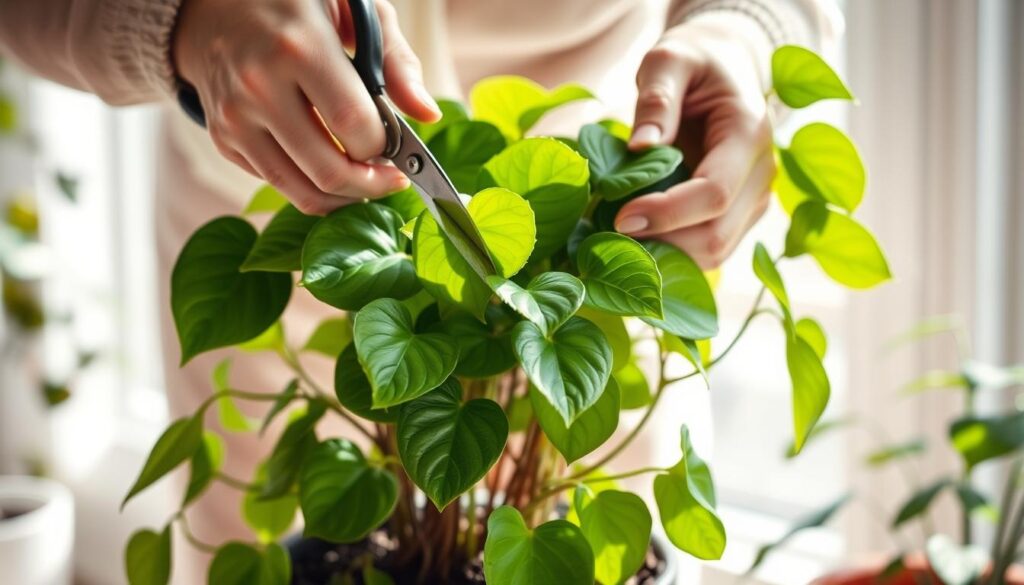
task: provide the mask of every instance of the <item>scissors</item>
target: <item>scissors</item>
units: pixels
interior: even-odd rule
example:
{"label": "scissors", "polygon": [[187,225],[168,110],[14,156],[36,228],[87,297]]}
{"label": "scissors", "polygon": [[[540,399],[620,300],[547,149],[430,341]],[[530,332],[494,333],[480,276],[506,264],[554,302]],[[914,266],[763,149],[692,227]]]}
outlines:
{"label": "scissors", "polygon": [[[429,212],[437,222],[455,249],[481,279],[485,280],[497,272],[480,233],[453,184],[432,153],[402,116],[398,115],[384,94],[385,85],[383,73],[383,43],[380,23],[373,0],[348,0],[355,33],[356,49],[351,60],[379,113],[386,132],[386,146],[382,155],[391,160],[410,179]],[[198,124],[206,127],[205,113],[196,90],[188,84],[182,83],[178,93],[178,100],[185,113]]]}

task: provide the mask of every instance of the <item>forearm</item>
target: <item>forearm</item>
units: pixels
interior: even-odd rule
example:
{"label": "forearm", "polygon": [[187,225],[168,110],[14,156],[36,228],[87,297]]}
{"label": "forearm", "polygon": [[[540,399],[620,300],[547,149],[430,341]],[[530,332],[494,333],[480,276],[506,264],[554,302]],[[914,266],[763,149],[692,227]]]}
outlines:
{"label": "forearm", "polygon": [[180,0],[0,0],[0,51],[36,74],[59,83],[96,94],[109,103],[120,105],[155,101],[169,97],[173,91],[173,76],[169,56],[170,38]]}

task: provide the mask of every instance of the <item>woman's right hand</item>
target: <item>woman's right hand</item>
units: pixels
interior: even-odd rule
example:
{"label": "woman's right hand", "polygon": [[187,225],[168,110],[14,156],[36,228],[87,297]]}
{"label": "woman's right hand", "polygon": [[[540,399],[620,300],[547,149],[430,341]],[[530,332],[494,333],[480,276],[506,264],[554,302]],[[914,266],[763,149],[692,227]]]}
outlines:
{"label": "woman's right hand", "polygon": [[[346,0],[184,0],[172,48],[178,75],[196,88],[206,112],[209,135],[221,154],[247,171],[275,186],[306,214],[323,214],[352,202],[383,196],[408,186],[408,180],[396,167],[377,158],[385,147],[385,131],[377,110],[342,45],[353,42],[351,19]],[[415,119],[430,123],[442,115],[422,83],[421,65],[399,30],[395,9],[385,0],[376,0],[384,41],[384,74],[389,97],[398,108]]]}

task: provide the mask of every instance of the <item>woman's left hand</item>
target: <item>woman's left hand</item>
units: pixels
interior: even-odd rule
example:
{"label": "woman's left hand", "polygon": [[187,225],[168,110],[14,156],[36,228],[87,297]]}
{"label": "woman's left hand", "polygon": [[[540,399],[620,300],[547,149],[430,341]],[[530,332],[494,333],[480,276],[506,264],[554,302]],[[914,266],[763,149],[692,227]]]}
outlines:
{"label": "woman's left hand", "polygon": [[764,79],[771,48],[763,32],[747,16],[723,13],[698,17],[668,31],[644,59],[637,76],[639,94],[630,149],[638,150],[657,144],[675,144],[683,150],[685,159],[694,169],[692,178],[666,190],[642,196],[626,204],[616,217],[616,230],[640,238],[652,238],[669,242],[683,249],[704,269],[716,268],[727,258],[751,226],[761,217],[769,204],[771,185],[776,172],[772,146],[772,136],[764,94]]}

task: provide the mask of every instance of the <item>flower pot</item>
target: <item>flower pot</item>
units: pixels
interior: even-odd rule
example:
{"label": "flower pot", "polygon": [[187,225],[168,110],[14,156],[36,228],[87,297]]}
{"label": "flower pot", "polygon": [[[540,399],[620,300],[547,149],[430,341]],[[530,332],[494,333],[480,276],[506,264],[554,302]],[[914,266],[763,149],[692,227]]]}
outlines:
{"label": "flower pot", "polygon": [[[293,585],[329,585],[333,574],[344,572],[351,567],[345,557],[358,560],[367,554],[372,554],[364,542],[351,545],[337,545],[316,539],[310,539],[295,535],[285,541],[284,545],[288,550],[295,568],[310,563],[324,565],[311,571],[294,570]],[[649,556],[652,552],[656,562],[653,576],[646,576],[646,569],[644,579],[637,581],[637,585],[674,585],[678,579],[679,570],[676,550],[665,537],[657,533],[653,533]],[[478,583],[486,583],[477,576],[476,580],[468,578],[459,582],[451,581],[452,585]],[[312,579],[299,577],[303,574],[316,573],[317,577]],[[402,585],[407,582],[401,578],[395,578],[396,585]],[[368,540],[374,540],[376,536],[387,538],[379,531]]]}
{"label": "flower pot", "polygon": [[[885,563],[873,563],[867,566],[839,571],[815,580],[811,585],[940,585],[940,582],[927,567],[923,555],[912,555],[905,560],[906,566],[901,572],[884,579],[880,577],[885,567]],[[1012,566],[1008,576],[1007,585],[1024,585],[1024,570]]]}
{"label": "flower pot", "polygon": [[65,486],[51,480],[18,476],[0,476],[0,583],[24,585],[71,585],[71,562],[74,527],[74,507],[71,493]]}

